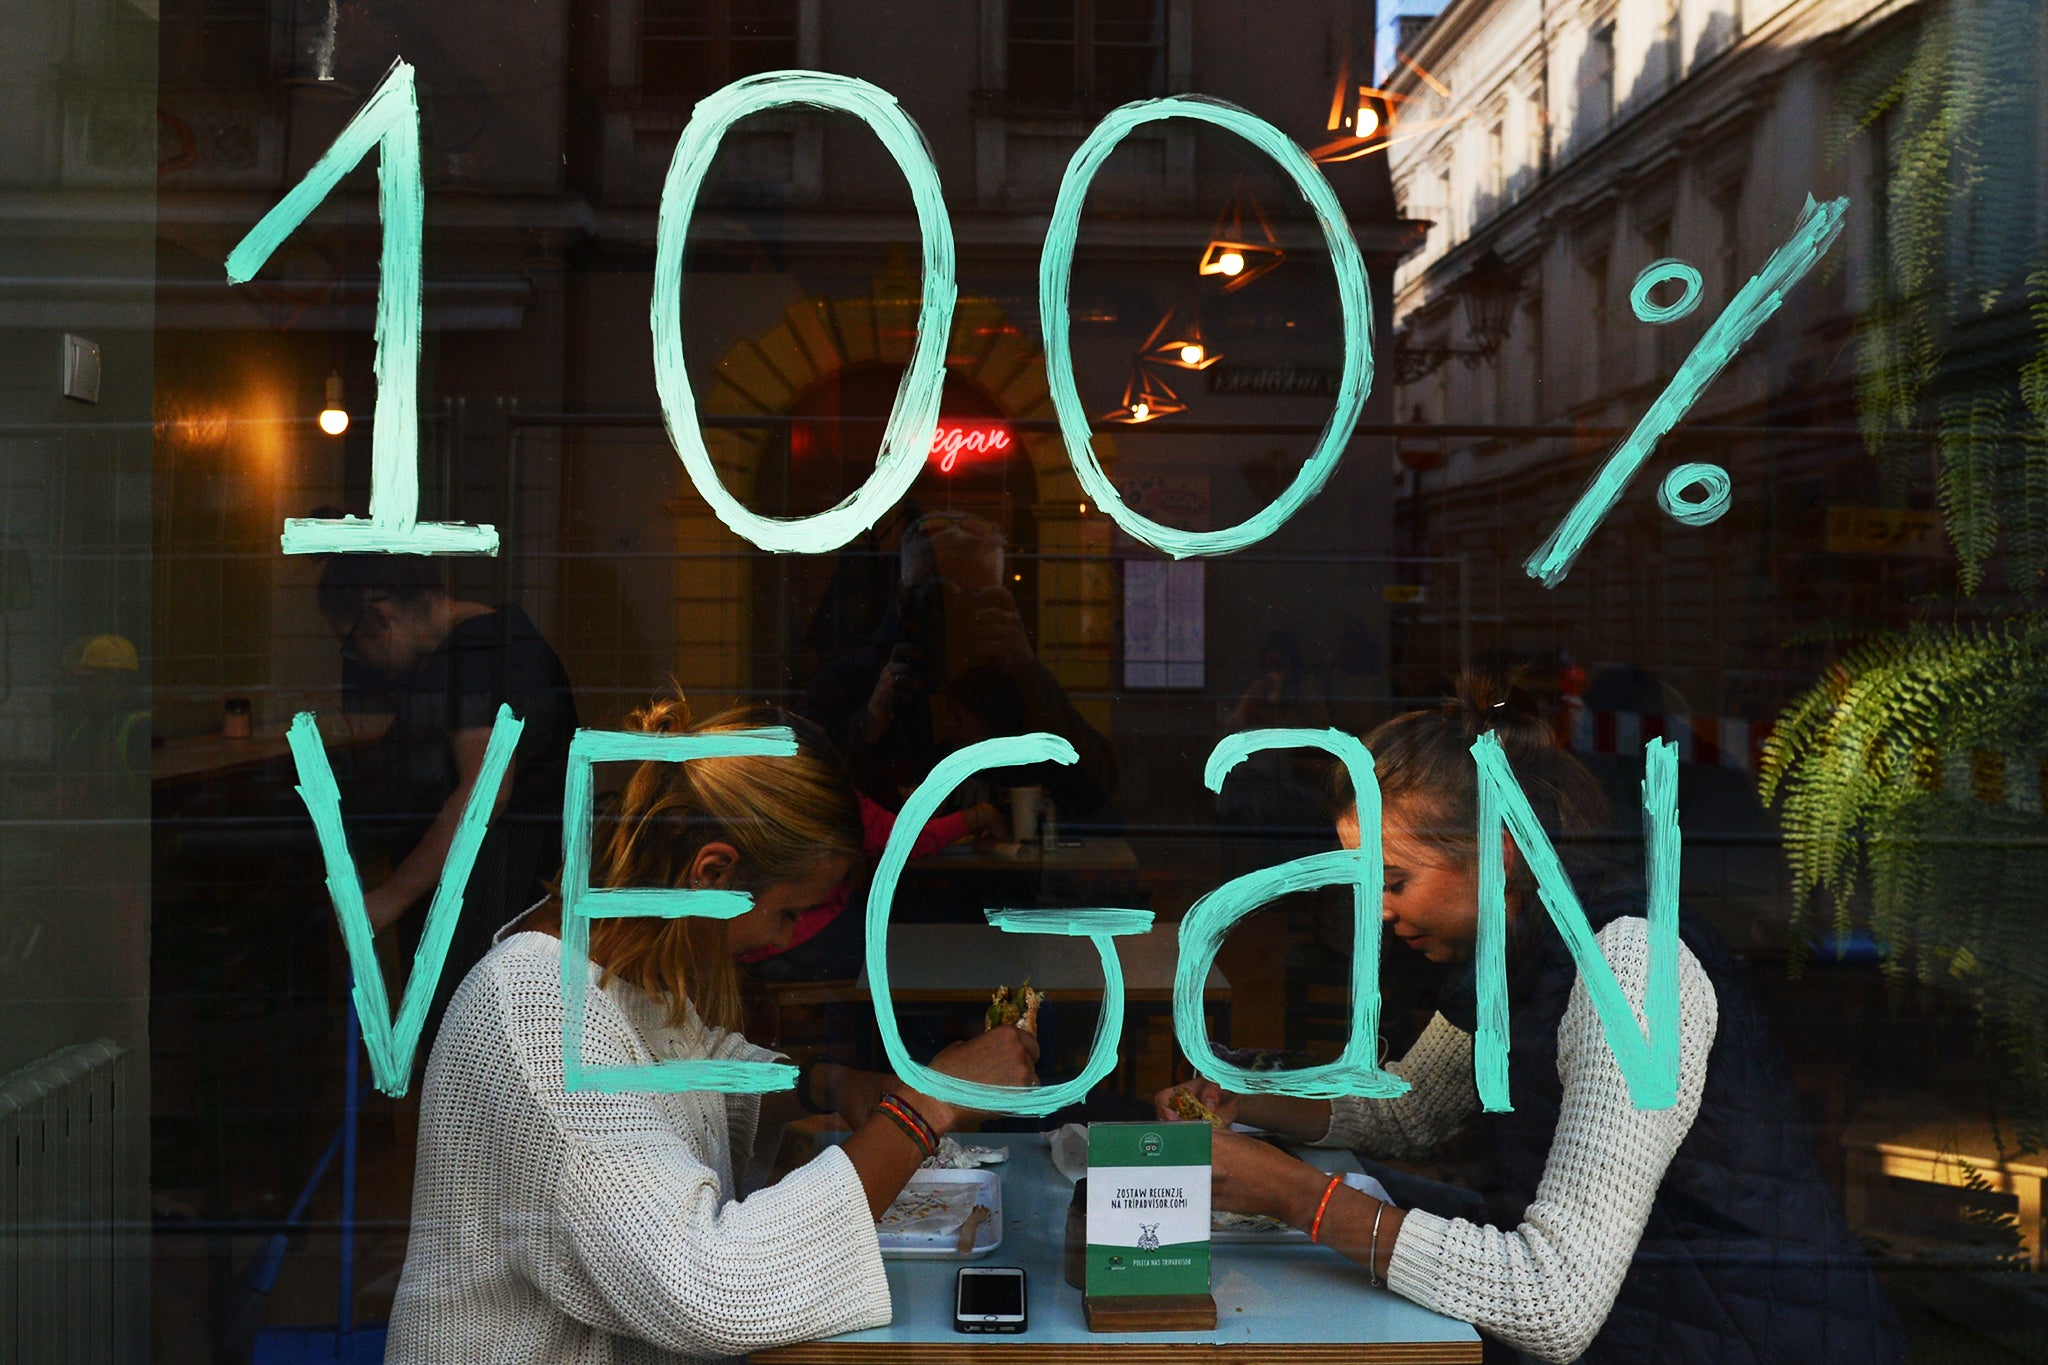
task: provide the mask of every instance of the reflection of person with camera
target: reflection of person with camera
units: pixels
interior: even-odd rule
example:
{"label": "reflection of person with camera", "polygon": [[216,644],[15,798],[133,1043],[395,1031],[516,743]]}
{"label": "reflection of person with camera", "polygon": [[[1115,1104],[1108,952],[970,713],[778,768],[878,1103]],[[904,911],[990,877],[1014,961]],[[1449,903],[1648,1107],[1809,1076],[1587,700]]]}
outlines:
{"label": "reflection of person with camera", "polygon": [[1003,579],[1003,544],[997,529],[976,517],[934,513],[918,518],[902,534],[896,596],[871,643],[823,668],[796,709],[827,727],[862,790],[885,806],[896,808],[951,744],[955,727],[934,718],[948,714],[942,700],[962,678],[980,678],[976,694],[1005,693],[1002,706],[976,709],[996,713],[988,734],[1050,731],[1071,741],[1079,753],[1076,792],[1088,793],[1070,813],[1083,816],[1104,805],[1115,784],[1115,763],[1109,744],[1077,711],[1058,680],[1038,661],[1017,606]]}

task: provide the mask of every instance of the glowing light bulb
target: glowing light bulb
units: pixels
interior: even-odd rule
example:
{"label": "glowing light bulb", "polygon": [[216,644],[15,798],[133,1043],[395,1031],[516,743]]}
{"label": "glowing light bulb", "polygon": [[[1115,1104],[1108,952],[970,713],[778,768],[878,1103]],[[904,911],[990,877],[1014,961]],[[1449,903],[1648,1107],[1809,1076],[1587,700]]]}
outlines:
{"label": "glowing light bulb", "polygon": [[1179,350],[1179,357],[1183,364],[1190,365],[1198,365],[1204,357],[1204,347],[1199,343],[1191,342],[1181,346]]}
{"label": "glowing light bulb", "polygon": [[1149,415],[1149,405],[1141,400],[1131,405],[1131,413],[1134,420],[1143,420]]}
{"label": "glowing light bulb", "polygon": [[1243,255],[1236,251],[1225,251],[1219,256],[1217,264],[1220,272],[1227,276],[1236,276],[1243,271],[1245,264]]}
{"label": "glowing light bulb", "polygon": [[337,370],[327,378],[325,388],[325,404],[317,419],[321,430],[331,436],[338,436],[344,433],[349,425],[349,416],[343,404],[342,378]]}
{"label": "glowing light bulb", "polygon": [[1380,117],[1376,109],[1370,105],[1361,103],[1358,107],[1355,118],[1355,135],[1361,139],[1372,137],[1380,128]]}

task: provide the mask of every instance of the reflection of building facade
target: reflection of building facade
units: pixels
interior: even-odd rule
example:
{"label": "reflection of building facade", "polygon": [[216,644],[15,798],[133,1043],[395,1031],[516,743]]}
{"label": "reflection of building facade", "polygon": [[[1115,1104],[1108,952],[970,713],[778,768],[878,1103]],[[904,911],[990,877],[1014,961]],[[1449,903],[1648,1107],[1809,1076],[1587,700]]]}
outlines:
{"label": "reflection of building facade", "polygon": [[[1856,428],[1850,310],[1866,292],[1877,204],[1868,145],[1839,136],[1837,91],[1851,54],[1886,7],[1856,0],[1736,4],[1734,0],[1629,0],[1603,6],[1493,0],[1454,5],[1416,40],[1412,53],[1431,80],[1403,68],[1390,80],[1417,135],[1389,149],[1398,194],[1408,212],[1434,221],[1425,246],[1397,277],[1396,324],[1411,351],[1437,347],[1442,364],[1402,386],[1400,412],[1455,423],[1481,412],[1497,433],[1459,437],[1413,461],[1399,518],[1412,547],[1487,566],[1472,583],[1485,649],[1529,658],[1564,648],[1594,672],[1615,660],[1656,661],[1670,690],[1657,709],[1765,718],[1809,672],[1783,650],[1813,620],[1850,618],[1870,607],[1826,542],[1827,508],[1855,510],[1876,500]],[[1599,531],[1565,585],[1549,593],[1521,575],[1520,565],[1618,438],[1652,402],[1723,305],[1788,235],[1807,195],[1852,198],[1844,238],[1712,385]],[[1733,510],[1711,528],[1683,528],[1657,510],[1655,480],[1680,459],[1721,463],[1734,478]],[[1440,354],[1472,351],[1460,284],[1489,252],[1503,259],[1520,284],[1508,338],[1491,356]],[[1697,312],[1661,327],[1638,322],[1627,301],[1638,271],[1669,256],[1699,268],[1704,286]],[[1890,576],[1910,581],[1926,560],[1901,558]],[[1527,521],[1500,515],[1505,504],[1527,505]]]}
{"label": "reflection of building facade", "polygon": [[[660,186],[695,100],[734,77],[795,65],[857,74],[893,93],[927,136],[945,191],[962,264],[948,366],[947,415],[1003,427],[1008,461],[928,469],[904,505],[976,512],[1010,539],[1012,582],[1041,657],[1105,730],[1120,659],[1118,541],[1079,488],[1051,422],[1037,322],[1036,273],[1045,220],[1071,151],[1108,108],[1133,97],[1194,89],[1242,104],[1313,146],[1347,45],[1365,62],[1371,38],[1345,7],[1300,7],[1280,16],[1206,16],[1186,1],[1018,0],[899,8],[882,31],[846,8],[801,0],[747,6],[626,0],[489,35],[479,56],[460,16],[422,9],[369,22],[345,6],[331,35],[321,6],[166,7],[163,318],[166,393],[228,393],[281,419],[312,410],[328,373],[343,372],[351,408],[366,414],[376,258],[369,171],[357,171],[249,286],[221,288],[218,261],[329,141],[397,53],[419,69],[427,155],[427,516],[495,523],[508,534],[502,563],[459,571],[533,603],[583,689],[617,696],[606,717],[669,674],[694,694],[789,696],[845,628],[825,605],[835,586],[891,572],[896,519],[840,556],[764,556],[728,532],[682,476],[657,414],[646,318]],[[914,338],[917,227],[900,171],[851,120],[792,110],[752,116],[727,137],[691,227],[684,302],[686,356],[714,457],[734,494],[769,515],[797,515],[836,503],[858,485]],[[1334,291],[1318,233],[1280,172],[1226,136],[1167,122],[1130,137],[1093,189],[1074,286],[1076,367],[1091,411],[1111,409],[1145,337],[1199,281],[1193,268],[1220,213],[1242,190],[1263,208],[1294,265],[1202,307],[1231,367],[1334,373]],[[1175,371],[1191,420],[1247,429],[1188,441],[1166,419],[1097,439],[1113,478],[1199,483],[1218,525],[1253,513],[1314,438],[1262,433],[1273,422],[1309,427],[1328,413],[1328,392],[1276,392]],[[182,450],[168,469],[167,545],[272,547],[279,518],[366,493],[362,422],[339,442],[293,427],[286,451]],[[211,647],[162,679],[195,723],[220,690],[319,688],[328,648],[302,610],[306,572],[272,557],[238,584],[198,585],[186,560],[167,561],[163,600],[250,622],[237,677]],[[1376,566],[1332,569],[1360,575],[1356,620],[1324,621],[1289,594],[1287,564],[1249,555],[1210,566],[1211,599],[1228,587],[1274,603],[1275,620],[1216,619],[1209,651],[1227,677],[1274,625],[1296,625],[1313,655],[1332,656],[1345,629],[1381,634]],[[1331,554],[1382,548],[1386,513],[1367,459],[1358,457],[1270,548]],[[1400,245],[1382,161],[1329,168],[1384,300]],[[201,512],[209,480],[235,468],[258,483],[224,519]],[[478,78],[485,59],[523,74]],[[1366,420],[1386,419],[1384,381]]]}

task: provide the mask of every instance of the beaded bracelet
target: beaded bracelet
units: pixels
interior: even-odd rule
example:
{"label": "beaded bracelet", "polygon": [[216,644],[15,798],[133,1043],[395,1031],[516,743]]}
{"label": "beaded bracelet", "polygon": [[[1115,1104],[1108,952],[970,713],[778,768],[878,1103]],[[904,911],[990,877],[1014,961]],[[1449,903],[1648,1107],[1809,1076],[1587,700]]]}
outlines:
{"label": "beaded bracelet", "polygon": [[1337,1187],[1344,1182],[1342,1174],[1332,1176],[1322,1195],[1309,1230],[1309,1236],[1312,1243],[1319,1242],[1320,1227],[1329,1204]]}

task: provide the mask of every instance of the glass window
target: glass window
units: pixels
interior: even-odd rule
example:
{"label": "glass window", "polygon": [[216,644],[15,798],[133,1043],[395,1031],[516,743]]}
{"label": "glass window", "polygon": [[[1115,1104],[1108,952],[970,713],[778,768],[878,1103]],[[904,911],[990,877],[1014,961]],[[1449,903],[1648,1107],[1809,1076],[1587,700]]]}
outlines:
{"label": "glass window", "polygon": [[1023,104],[1059,105],[1078,102],[1106,107],[1163,92],[1165,0],[1013,0],[1007,7],[1008,95]]}
{"label": "glass window", "polygon": [[640,73],[643,91],[650,96],[693,101],[731,81],[762,72],[795,68],[797,61],[798,0],[641,0]]}
{"label": "glass window", "polygon": [[[1655,1341],[1704,1361],[2016,1362],[2041,1356],[2048,1123],[2048,441],[2047,9],[2031,0],[1483,0],[1223,5],[1180,0],[581,0],[71,0],[9,11],[0,71],[0,1360],[467,1361],[508,1340],[533,1359],[969,1360],[1015,1352],[1154,1360],[1164,1314],[1189,1345],[1325,1360],[1637,1359]],[[960,1271],[1024,1269],[1025,1333],[1005,1342],[1008,1297]],[[1100,130],[1122,104],[1192,97],[1111,145]],[[759,79],[715,136],[702,107],[749,76]]]}

